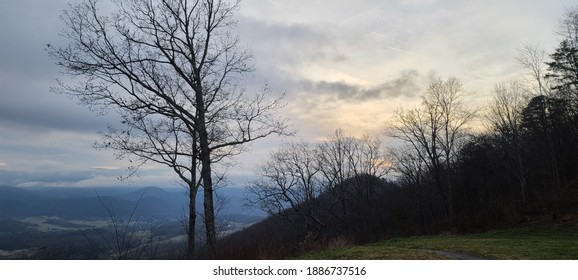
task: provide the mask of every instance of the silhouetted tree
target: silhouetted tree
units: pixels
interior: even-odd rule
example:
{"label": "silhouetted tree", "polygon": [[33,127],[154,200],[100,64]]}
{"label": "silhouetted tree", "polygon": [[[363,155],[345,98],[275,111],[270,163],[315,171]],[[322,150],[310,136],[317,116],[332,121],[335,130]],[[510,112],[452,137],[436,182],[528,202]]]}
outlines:
{"label": "silhouetted tree", "polygon": [[485,115],[488,126],[491,132],[495,133],[495,139],[500,151],[496,156],[503,158],[503,167],[515,177],[518,182],[522,202],[526,202],[527,183],[526,179],[527,167],[526,168],[525,147],[523,142],[522,123],[522,111],[526,105],[528,99],[522,85],[517,81],[512,81],[509,83],[501,83],[496,85],[487,111]]}
{"label": "silhouetted tree", "polygon": [[523,76],[527,84],[526,86],[519,82],[516,86],[518,87],[528,86],[529,90],[527,90],[535,95],[547,95],[551,87],[550,80],[546,79],[546,66],[545,62],[546,52],[537,45],[534,45],[526,43],[521,48],[518,55],[515,59],[525,72]]}
{"label": "silhouetted tree", "polygon": [[[169,165],[188,187],[191,196],[189,231],[194,230],[194,197],[201,186],[204,192],[204,220],[209,257],[216,257],[216,238],[213,187],[214,163],[241,152],[245,144],[272,134],[283,134],[286,128],[285,122],[275,116],[276,110],[283,105],[279,98],[268,100],[268,89],[253,95],[245,93],[241,83],[245,74],[253,70],[250,64],[251,55],[240,46],[238,38],[232,35],[231,31],[235,24],[233,17],[239,3],[217,0],[198,0],[194,1],[174,0],[141,0],[117,1],[114,11],[108,15],[103,13],[97,0],[88,0],[82,3],[73,5],[61,16],[66,26],[61,34],[70,43],[62,48],[49,47],[49,54],[56,59],[66,75],[73,77],[75,82],[61,83],[57,91],[74,96],[83,104],[95,109],[117,111],[124,122],[126,129],[112,129],[104,133],[108,143],[102,147],[117,150],[122,156],[130,155],[139,162],[137,166],[151,161]],[[189,240],[189,252],[193,251],[194,240]]]}
{"label": "silhouetted tree", "polygon": [[388,126],[388,132],[389,136],[402,140],[412,148],[418,158],[423,161],[429,173],[433,176],[441,202],[441,206],[448,217],[451,219],[453,215],[452,182],[453,165],[457,151],[467,136],[466,132],[469,125],[475,117],[475,110],[467,108],[462,104],[463,95],[462,84],[457,78],[450,78],[444,82],[441,78],[435,78],[429,85],[426,91],[422,96],[422,107],[405,111],[402,109],[396,112]]}
{"label": "silhouetted tree", "polygon": [[419,210],[421,233],[428,233],[428,223],[427,219],[428,205],[432,198],[429,196],[428,183],[429,174],[425,163],[414,151],[410,146],[405,146],[393,150],[390,152],[393,163],[392,169],[397,176],[397,182],[404,190],[408,190],[411,195],[417,200],[417,206]]}
{"label": "silhouetted tree", "polygon": [[316,236],[324,223],[318,218],[319,206],[316,199],[324,189],[319,176],[319,168],[316,161],[317,153],[315,147],[305,141],[286,144],[271,154],[268,160],[259,166],[256,174],[261,178],[252,182],[247,190],[249,194],[247,199],[250,204],[256,205],[270,215],[291,221],[291,216],[299,215],[305,222],[306,232],[313,232]]}
{"label": "silhouetted tree", "polygon": [[298,216],[303,221],[305,234],[314,239],[321,235],[328,236],[327,230],[349,234],[357,230],[359,237],[368,232],[373,223],[378,224],[382,212],[377,203],[381,196],[379,180],[386,175],[390,167],[379,140],[368,136],[360,138],[345,136],[342,130],[337,130],[335,135],[317,145],[302,142],[286,144],[277,151],[271,154],[270,159],[261,164],[257,172],[261,179],[254,181],[249,187],[248,203],[258,206],[272,215],[295,223],[295,228],[300,229],[294,217]]}

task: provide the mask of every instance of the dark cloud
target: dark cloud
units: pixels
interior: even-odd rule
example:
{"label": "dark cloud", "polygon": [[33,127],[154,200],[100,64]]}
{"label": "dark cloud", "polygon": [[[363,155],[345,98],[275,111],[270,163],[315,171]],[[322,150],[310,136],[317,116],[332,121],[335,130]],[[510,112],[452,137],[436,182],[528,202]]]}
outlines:
{"label": "dark cloud", "polygon": [[416,70],[411,70],[402,72],[400,77],[393,79],[372,87],[365,87],[358,85],[352,84],[342,81],[334,82],[305,80],[298,82],[301,90],[312,93],[334,96],[340,100],[357,100],[361,101],[377,99],[404,97],[416,97],[419,93],[419,88],[417,79],[419,75]]}
{"label": "dark cloud", "polygon": [[40,131],[53,129],[86,132],[95,132],[105,129],[107,123],[112,123],[117,122],[113,114],[104,117],[98,116],[94,113],[70,100],[61,96],[57,96],[51,93],[46,89],[40,93],[36,92],[32,89],[27,92],[21,88],[19,89],[15,86],[8,85],[9,90],[1,92],[2,96],[2,102],[0,102],[0,124],[6,129],[10,126],[14,125],[28,127],[31,129]]}
{"label": "dark cloud", "polygon": [[10,75],[12,79],[26,79],[30,82],[41,82],[48,77],[55,77],[57,73],[54,66],[54,62],[50,60],[44,49],[48,43],[57,44],[60,39],[58,33],[62,26],[59,16],[66,7],[67,0],[36,1],[30,0],[22,0],[20,1],[11,1],[5,5],[0,10],[0,32],[1,36],[0,43],[0,74],[3,77]]}
{"label": "dark cloud", "polygon": [[63,45],[58,34],[62,26],[59,16],[66,7],[66,1],[62,0],[48,1],[38,1],[24,0],[11,2],[8,6],[0,10],[0,55],[0,120],[0,130],[7,129],[6,124],[24,126],[29,126],[33,129],[52,129],[86,131],[95,131],[105,128],[107,122],[114,121],[114,117],[104,118],[98,118],[92,113],[78,105],[67,97],[50,92],[50,87],[55,86],[60,70],[44,49],[48,43],[55,45]]}
{"label": "dark cloud", "polygon": [[286,91],[293,92],[296,80],[302,74],[298,70],[314,65],[326,65],[334,63],[345,63],[349,58],[346,52],[339,51],[338,41],[332,33],[319,26],[296,23],[281,23],[267,22],[252,18],[239,16],[237,31],[242,43],[247,45],[253,54],[253,60],[255,64],[256,70],[248,81],[248,88],[260,87],[265,82],[278,91],[282,92]]}
{"label": "dark cloud", "polygon": [[385,81],[375,86],[367,87],[343,81],[316,81],[312,79],[303,79],[299,74],[290,71],[313,65],[324,65],[329,68],[333,65],[341,65],[351,60],[359,60],[359,57],[352,57],[353,54],[344,50],[357,46],[354,42],[361,38],[344,38],[344,34],[340,33],[330,26],[322,25],[293,23],[289,24],[262,21],[252,18],[240,17],[238,31],[243,42],[261,42],[250,45],[253,52],[257,71],[253,82],[257,84],[265,82],[269,83],[272,87],[292,94],[298,91],[335,97],[340,100],[366,100],[401,97],[413,97],[418,95],[419,88],[417,84],[418,72],[414,70],[404,71],[397,78]]}
{"label": "dark cloud", "polygon": [[324,61],[341,61],[346,60],[346,56],[335,51],[335,38],[321,29],[311,25],[299,24],[283,24],[266,22],[244,17],[239,18],[237,31],[243,43],[249,44],[251,49],[255,55],[254,58],[258,64],[270,64],[280,67],[289,65],[294,66],[301,64],[306,64]]}

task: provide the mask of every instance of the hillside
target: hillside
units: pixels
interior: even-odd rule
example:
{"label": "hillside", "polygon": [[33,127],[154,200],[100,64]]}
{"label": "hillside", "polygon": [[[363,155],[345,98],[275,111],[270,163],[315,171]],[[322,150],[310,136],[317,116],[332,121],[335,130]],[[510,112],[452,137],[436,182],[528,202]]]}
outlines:
{"label": "hillside", "polygon": [[[323,192],[311,200],[273,215],[262,221],[223,239],[223,259],[287,259],[332,247],[372,244],[383,241],[388,250],[372,252],[373,244],[366,247],[353,247],[335,255],[318,255],[320,259],[347,258],[426,259],[448,257],[440,254],[432,254],[431,250],[448,251],[449,255],[463,253],[467,255],[496,259],[574,258],[576,253],[559,247],[569,246],[578,249],[577,238],[566,238],[577,232],[578,213],[576,192],[570,187],[559,199],[538,201],[519,207],[481,209],[472,215],[466,212],[456,215],[453,221],[437,219],[431,213],[423,213],[414,203],[414,195],[410,190],[398,186],[394,183],[370,175],[361,175],[348,179],[343,183]],[[433,235],[451,232],[456,235],[444,235],[435,237],[433,243],[405,243],[408,247],[397,247],[398,238]],[[507,229],[493,236],[489,232],[477,239],[477,235],[457,235],[461,234],[485,232],[497,229]],[[526,244],[540,245],[533,250],[540,250],[544,255],[523,251]],[[520,246],[520,253],[508,253],[509,247]],[[481,241],[480,247],[469,247],[470,241]],[[555,241],[559,239],[569,241],[558,246]],[[530,228],[537,225],[551,225],[551,229],[546,227]],[[485,248],[483,244],[502,246]],[[426,220],[428,226],[424,228],[424,216]],[[417,238],[408,240],[429,240]],[[365,255],[367,247],[370,251]]]}
{"label": "hillside", "polygon": [[399,204],[404,202],[403,192],[388,181],[369,175],[359,175],[345,181],[341,184],[324,192],[307,202],[274,214],[266,219],[250,226],[242,231],[229,235],[222,240],[223,246],[222,257],[226,259],[279,259],[291,257],[311,249],[325,246],[337,239],[344,239],[353,244],[364,244],[380,240],[387,236],[397,236],[417,233],[413,227],[405,227],[410,223],[402,221],[411,215],[412,209],[401,209]]}

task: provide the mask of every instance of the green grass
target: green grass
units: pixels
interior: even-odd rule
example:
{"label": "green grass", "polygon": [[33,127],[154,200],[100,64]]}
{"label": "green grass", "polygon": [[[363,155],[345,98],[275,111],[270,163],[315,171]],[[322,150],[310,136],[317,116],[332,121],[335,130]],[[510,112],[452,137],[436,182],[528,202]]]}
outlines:
{"label": "green grass", "polygon": [[310,253],[300,257],[300,259],[346,259],[350,260],[361,259],[449,259],[428,250],[453,252],[467,255],[499,260],[510,259],[528,260],[535,259],[545,260],[578,259],[578,225],[542,225],[542,226],[491,231],[477,234],[457,235],[445,235],[399,238],[362,246],[345,247]]}

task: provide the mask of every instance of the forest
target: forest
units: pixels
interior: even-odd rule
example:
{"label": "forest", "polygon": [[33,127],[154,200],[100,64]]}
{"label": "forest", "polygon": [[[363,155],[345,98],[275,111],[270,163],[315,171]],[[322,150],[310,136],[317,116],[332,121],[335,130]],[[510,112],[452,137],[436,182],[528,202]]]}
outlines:
{"label": "forest", "polygon": [[[99,16],[98,0],[72,6],[62,16],[66,28],[62,35],[70,43],[64,47],[48,46],[48,53],[74,82],[63,82],[53,91],[71,96],[90,109],[104,113],[114,111],[122,122],[101,133],[102,140],[94,145],[99,149],[114,151],[119,159],[130,159],[134,166],[129,176],[148,163],[164,165],[187,187],[189,197],[186,258],[229,259],[276,259],[291,258],[308,251],[344,244],[363,244],[394,237],[452,232],[476,232],[488,229],[549,222],[575,223],[578,197],[578,34],[578,9],[569,9],[561,16],[557,48],[550,52],[532,44],[523,45],[514,59],[525,72],[518,80],[496,81],[489,104],[475,105],[468,103],[466,85],[457,77],[432,77],[428,85],[420,92],[421,104],[415,107],[398,109],[383,127],[383,134],[358,137],[339,129],[321,141],[291,141],[295,133],[279,112],[286,106],[282,96],[275,95],[267,85],[253,94],[244,91],[243,80],[253,70],[249,53],[230,31],[235,24],[234,13],[240,4],[221,1],[132,1],[121,4],[111,18]],[[215,220],[215,191],[226,178],[226,170],[234,157],[243,153],[248,145],[270,136],[282,137],[286,141],[258,167],[256,178],[247,188],[247,204],[267,212],[268,218],[245,229],[228,235],[219,234]],[[197,217],[201,217],[204,244],[197,244]],[[196,193],[202,193],[202,211],[197,210]]]}
{"label": "forest", "polygon": [[563,16],[558,33],[561,39],[555,51],[549,54],[534,45],[524,44],[515,60],[527,74],[518,79],[496,83],[488,104],[479,107],[467,106],[463,86],[458,78],[434,78],[421,96],[421,107],[396,110],[392,120],[385,125],[383,137],[352,137],[339,130],[322,143],[290,142],[276,151],[259,167],[259,179],[248,188],[248,201],[269,213],[271,218],[224,239],[223,258],[288,258],[313,250],[347,244],[364,244],[394,237],[443,233],[470,233],[491,229],[548,223],[573,223],[577,222],[578,177],[578,10],[570,10]]}

